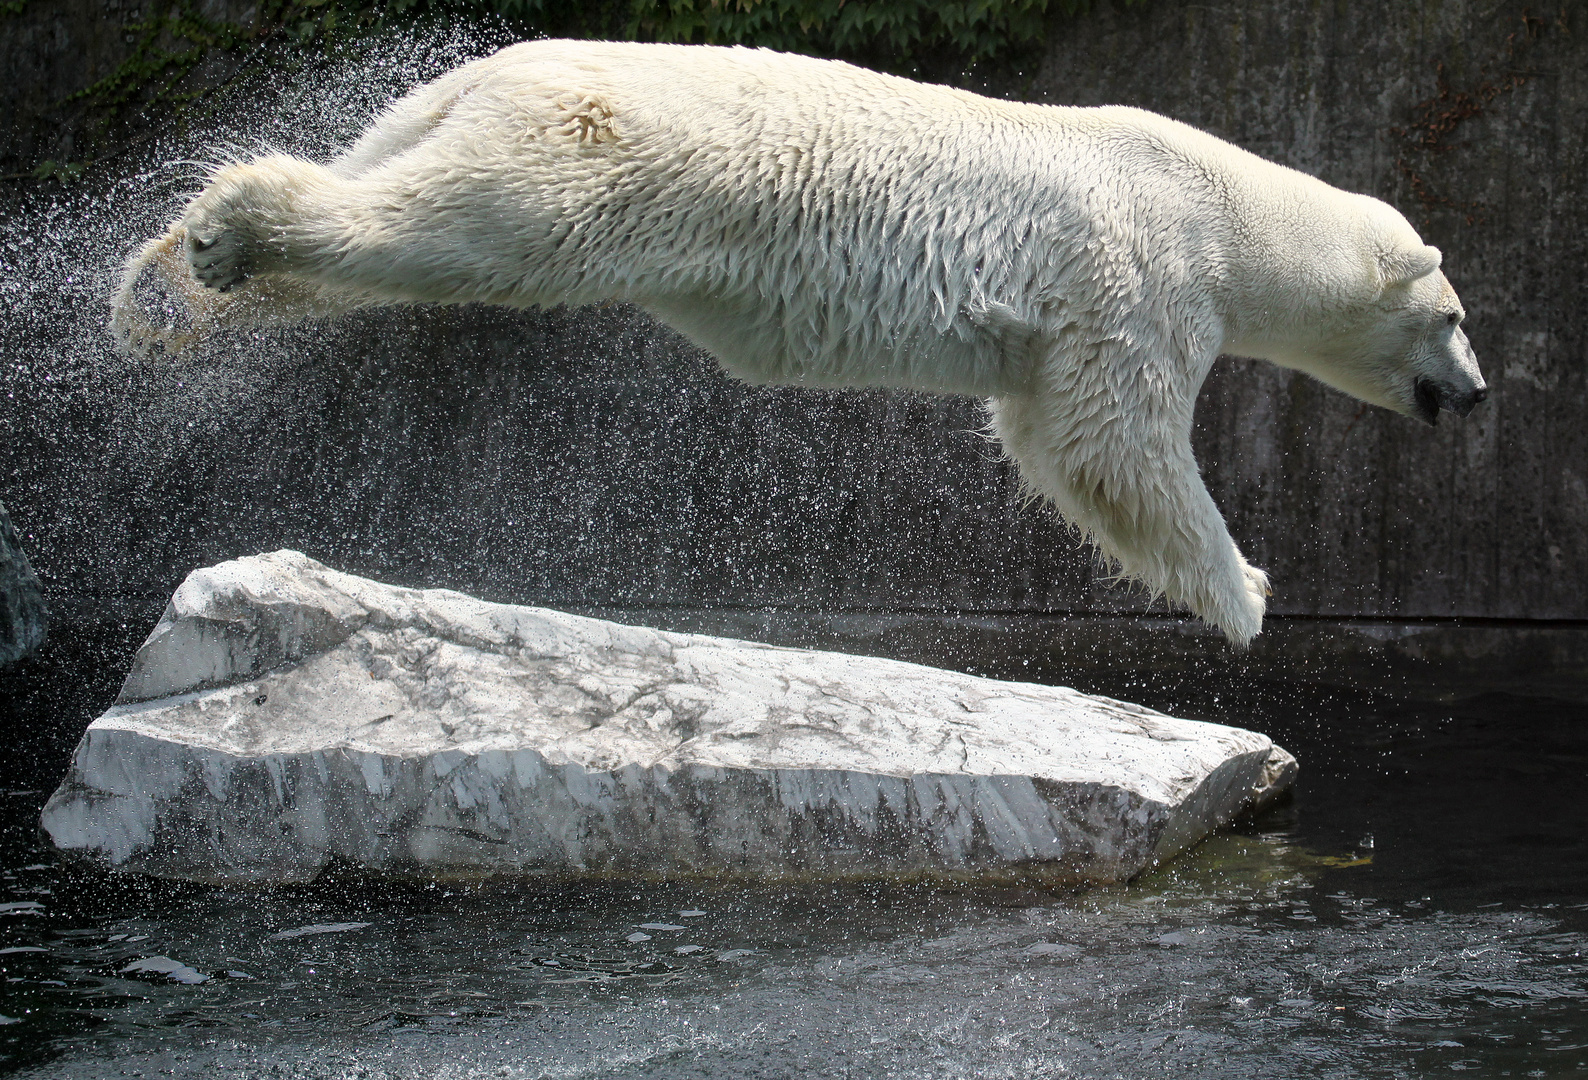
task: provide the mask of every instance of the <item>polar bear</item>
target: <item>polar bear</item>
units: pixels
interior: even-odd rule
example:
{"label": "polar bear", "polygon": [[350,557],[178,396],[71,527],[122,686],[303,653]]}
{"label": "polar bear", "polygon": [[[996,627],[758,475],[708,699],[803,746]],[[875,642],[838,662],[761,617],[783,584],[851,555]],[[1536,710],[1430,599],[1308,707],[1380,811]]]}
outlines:
{"label": "polar bear", "polygon": [[[272,154],[220,167],[174,225],[129,261],[111,325],[133,349],[178,348],[206,334],[380,304],[477,302],[518,307],[624,300],[639,305],[710,351],[732,374],[754,383],[904,387],[987,398],[992,427],[1030,490],[1046,498],[1125,574],[1247,644],[1262,626],[1268,577],[1244,560],[1201,480],[1189,441],[1196,393],[1220,352],[1263,359],[1302,371],[1363,400],[1434,423],[1441,407],[1465,415],[1487,393],[1439,254],[1390,206],[1271,163],[1180,123],[1132,107],[1070,108],[1001,101],[818,59],[740,48],[535,40],[463,66],[398,100],[344,153],[325,164]],[[155,323],[140,300],[144,270],[154,265],[186,303],[181,321]]]}

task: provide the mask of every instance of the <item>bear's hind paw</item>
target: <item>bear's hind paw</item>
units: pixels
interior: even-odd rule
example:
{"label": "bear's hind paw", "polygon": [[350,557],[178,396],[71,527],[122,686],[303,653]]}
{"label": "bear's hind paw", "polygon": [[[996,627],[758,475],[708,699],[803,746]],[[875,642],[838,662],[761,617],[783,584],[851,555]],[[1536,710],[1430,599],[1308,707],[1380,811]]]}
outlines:
{"label": "bear's hind paw", "polygon": [[208,234],[192,229],[188,232],[186,246],[188,264],[194,278],[204,287],[225,293],[249,276],[249,264],[244,246],[239,235],[234,230],[224,229]]}

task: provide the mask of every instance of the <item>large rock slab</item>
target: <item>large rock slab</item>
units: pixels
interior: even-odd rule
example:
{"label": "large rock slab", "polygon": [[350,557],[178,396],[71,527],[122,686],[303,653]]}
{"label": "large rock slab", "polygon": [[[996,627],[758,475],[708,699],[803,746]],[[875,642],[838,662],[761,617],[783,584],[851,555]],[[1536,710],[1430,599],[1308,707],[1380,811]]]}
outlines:
{"label": "large rock slab", "polygon": [[208,881],[308,880],[334,864],[392,872],[501,873],[571,877],[933,878],[1061,883],[1123,881],[1174,854],[1290,784],[1295,761],[1259,733],[1182,719],[1068,689],[996,681],[894,661],[652,630],[536,608],[490,604],[452,591],[400,589],[336,572],[294,551],[280,551],[192,572],[137,655],[117,703],[89,727],[41,822],[58,847],[109,867]]}
{"label": "large rock slab", "polygon": [[39,581],[31,567],[4,506],[0,504],[0,667],[27,656],[39,647],[46,634],[47,612]]}

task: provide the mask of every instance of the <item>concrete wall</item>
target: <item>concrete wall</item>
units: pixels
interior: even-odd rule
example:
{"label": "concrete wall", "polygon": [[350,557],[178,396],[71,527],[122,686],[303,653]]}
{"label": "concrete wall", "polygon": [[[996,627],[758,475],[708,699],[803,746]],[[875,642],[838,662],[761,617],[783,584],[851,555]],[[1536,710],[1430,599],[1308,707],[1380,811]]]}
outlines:
{"label": "concrete wall", "polygon": [[[102,281],[36,286],[4,330],[0,401],[0,489],[51,596],[68,602],[158,604],[189,568],[245,552],[293,545],[342,568],[404,583],[449,586],[504,600],[656,612],[711,607],[986,614],[1135,612],[1143,598],[1100,581],[1091,560],[1042,509],[1023,505],[971,401],[914,395],[754,389],[726,380],[701,353],[629,309],[513,315],[484,310],[381,313],[230,346],[183,367],[123,365],[101,350],[95,303]],[[1056,23],[1049,52],[1035,72],[1000,75],[1001,88],[1042,102],[1137,104],[1189,121],[1266,156],[1393,201],[1443,250],[1494,394],[1471,418],[1430,431],[1264,365],[1222,361],[1200,404],[1196,447],[1210,487],[1251,559],[1273,572],[1275,613],[1346,618],[1588,620],[1588,434],[1583,423],[1584,359],[1588,24],[1579,8],[1561,22],[1526,20],[1508,5],[1410,0],[1380,3],[1158,0]],[[0,22],[0,60],[48,70],[50,95],[88,80],[72,30],[90,8],[35,0],[19,22]],[[130,236],[148,224],[66,202],[35,240],[71,261],[72,213],[99,213]],[[48,156],[33,119],[22,118],[9,150]],[[16,89],[4,106],[39,116],[38,88]]]}

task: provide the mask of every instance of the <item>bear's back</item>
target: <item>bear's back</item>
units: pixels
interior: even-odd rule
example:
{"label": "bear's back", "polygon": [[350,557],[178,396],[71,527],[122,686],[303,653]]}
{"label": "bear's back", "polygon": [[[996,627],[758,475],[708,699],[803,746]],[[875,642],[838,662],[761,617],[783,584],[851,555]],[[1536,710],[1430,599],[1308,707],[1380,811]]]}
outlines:
{"label": "bear's back", "polygon": [[437,105],[461,122],[497,123],[510,138],[518,117],[546,117],[545,215],[582,225],[576,263],[563,264],[564,245],[545,254],[558,297],[581,303],[617,295],[643,304],[706,346],[746,379],[819,383],[881,382],[977,393],[1004,393],[1022,381],[1026,334],[1044,335],[1056,310],[1067,320],[1118,309],[1099,290],[1202,304],[1231,238],[1227,201],[1241,185],[1280,189],[1306,179],[1178,122],[1124,106],[1087,109],[1002,101],[823,60],[756,49],[540,40],[511,47],[445,77],[451,102]]}

